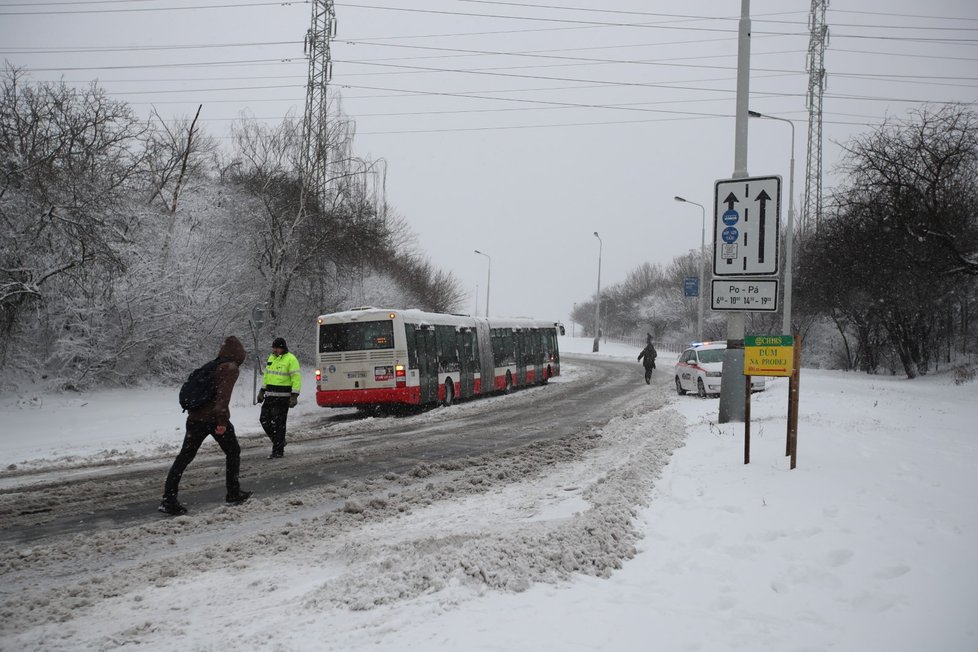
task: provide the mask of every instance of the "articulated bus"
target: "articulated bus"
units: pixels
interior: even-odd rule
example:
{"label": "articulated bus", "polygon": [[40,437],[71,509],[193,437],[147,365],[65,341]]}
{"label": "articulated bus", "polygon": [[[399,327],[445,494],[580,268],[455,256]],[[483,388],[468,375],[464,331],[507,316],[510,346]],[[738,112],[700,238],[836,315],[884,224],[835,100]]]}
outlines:
{"label": "articulated bus", "polygon": [[387,405],[450,405],[455,399],[475,397],[533,384],[542,384],[560,373],[560,360],[556,336],[564,331],[562,324],[525,319],[491,319],[409,310],[395,310],[367,307],[319,316],[317,339],[316,401],[321,407],[355,407],[366,409]]}

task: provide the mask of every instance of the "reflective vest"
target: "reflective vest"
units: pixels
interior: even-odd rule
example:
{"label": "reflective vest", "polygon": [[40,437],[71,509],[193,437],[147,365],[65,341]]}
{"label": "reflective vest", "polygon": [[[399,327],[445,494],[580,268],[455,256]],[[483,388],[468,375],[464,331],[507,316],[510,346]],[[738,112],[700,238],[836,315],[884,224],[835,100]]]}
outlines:
{"label": "reflective vest", "polygon": [[293,394],[299,395],[301,387],[301,374],[299,362],[292,353],[287,352],[280,356],[273,353],[268,358],[263,379],[263,387],[267,396],[280,396],[287,397]]}

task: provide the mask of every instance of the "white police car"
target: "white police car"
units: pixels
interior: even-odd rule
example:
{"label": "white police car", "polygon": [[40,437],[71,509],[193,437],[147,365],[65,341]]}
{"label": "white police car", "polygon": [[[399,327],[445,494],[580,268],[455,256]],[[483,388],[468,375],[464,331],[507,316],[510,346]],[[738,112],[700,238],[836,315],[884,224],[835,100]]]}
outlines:
{"label": "white police car", "polygon": [[[695,344],[682,352],[675,366],[675,380],[676,390],[679,395],[684,395],[688,392],[696,392],[699,397],[716,396],[720,395],[723,362],[723,358],[726,347],[725,343],[704,342]],[[766,386],[766,379],[762,377],[752,377],[751,391],[763,391]]]}

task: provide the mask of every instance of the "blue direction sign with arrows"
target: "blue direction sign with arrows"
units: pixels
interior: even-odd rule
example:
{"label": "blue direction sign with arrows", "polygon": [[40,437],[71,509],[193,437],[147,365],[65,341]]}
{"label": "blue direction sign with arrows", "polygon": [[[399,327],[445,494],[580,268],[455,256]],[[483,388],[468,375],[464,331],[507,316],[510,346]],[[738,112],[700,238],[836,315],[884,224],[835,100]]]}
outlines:
{"label": "blue direction sign with arrows", "polygon": [[779,270],[781,176],[767,176],[715,181],[714,221],[714,276],[759,276],[776,275]]}

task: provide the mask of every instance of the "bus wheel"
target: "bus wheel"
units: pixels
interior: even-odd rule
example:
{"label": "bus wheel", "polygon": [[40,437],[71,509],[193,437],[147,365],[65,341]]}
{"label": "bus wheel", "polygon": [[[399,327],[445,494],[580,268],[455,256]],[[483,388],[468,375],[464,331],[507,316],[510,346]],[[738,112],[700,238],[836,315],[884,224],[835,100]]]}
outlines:
{"label": "bus wheel", "polygon": [[451,406],[454,400],[454,386],[451,380],[447,380],[445,384],[445,397],[443,401],[443,406],[447,407]]}
{"label": "bus wheel", "polygon": [[504,393],[508,394],[512,392],[513,387],[512,374],[507,370],[506,375]]}

